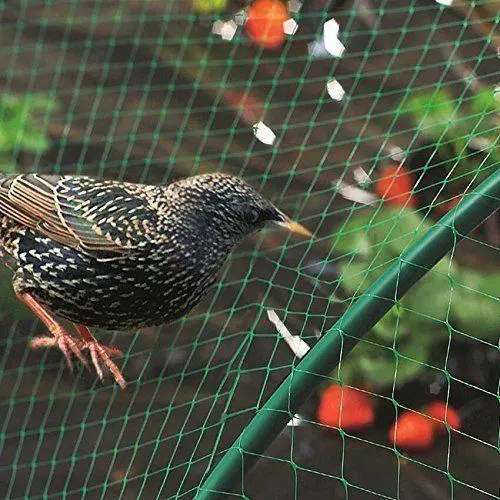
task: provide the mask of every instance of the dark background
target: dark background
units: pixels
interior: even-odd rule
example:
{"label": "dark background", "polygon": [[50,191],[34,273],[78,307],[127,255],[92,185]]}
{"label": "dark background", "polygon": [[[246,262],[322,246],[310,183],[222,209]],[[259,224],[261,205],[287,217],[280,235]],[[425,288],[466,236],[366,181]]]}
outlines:
{"label": "dark background", "polygon": [[[465,90],[464,76],[471,69],[477,77],[471,86],[496,85],[498,66],[493,41],[485,40],[492,27],[488,5],[471,9],[467,3],[446,9],[434,2],[346,2],[326,8],[323,1],[306,2],[297,34],[279,50],[264,50],[250,45],[241,31],[231,43],[210,34],[213,17],[190,14],[189,1],[5,1],[0,11],[0,89],[12,93],[46,92],[57,99],[60,108],[40,122],[52,139],[51,149],[40,155],[20,152],[15,159],[22,171],[81,173],[158,184],[196,173],[219,170],[245,176],[288,213],[319,234],[315,242],[305,242],[280,233],[268,233],[246,241],[225,267],[221,283],[188,318],[171,325],[139,333],[101,334],[100,340],[117,343],[127,356],[119,361],[129,385],[123,393],[108,380],[103,385],[81,368],[71,378],[58,351],[30,352],[28,339],[44,330],[32,318],[9,310],[0,311],[0,497],[139,498],[192,497],[205,474],[289,371],[293,356],[268,321],[264,309],[276,309],[291,331],[314,339],[313,331],[325,332],[343,310],[327,298],[334,287],[331,276],[324,277],[325,293],[299,267],[329,255],[329,235],[352,205],[331,187],[339,178],[351,183],[353,168],[361,166],[370,173],[388,158],[393,144],[410,151],[416,138],[412,123],[394,113],[395,103],[410,89],[432,89],[440,81],[458,96]],[[238,491],[251,498],[332,498],[473,499],[498,497],[498,399],[482,396],[481,387],[464,384],[457,399],[463,402],[481,400],[469,407],[462,435],[442,438],[431,452],[400,458],[387,443],[387,429],[396,416],[390,393],[380,396],[377,424],[373,430],[359,435],[326,432],[313,422],[285,429]],[[273,148],[255,140],[251,125],[234,105],[234,93],[247,90],[267,108],[264,120],[278,136]],[[306,48],[330,16],[336,17],[347,49],[343,59],[311,59]],[[479,267],[491,266],[496,253],[477,242],[466,241],[461,251]],[[429,397],[429,385],[414,381],[397,396],[414,409]],[[326,82],[334,75],[348,93],[348,104],[333,103],[326,93]],[[472,349],[459,356],[465,370],[477,371]],[[308,421],[314,420],[315,396],[301,412]],[[497,392],[498,361],[488,386]],[[228,13],[243,4],[230,3]]]}

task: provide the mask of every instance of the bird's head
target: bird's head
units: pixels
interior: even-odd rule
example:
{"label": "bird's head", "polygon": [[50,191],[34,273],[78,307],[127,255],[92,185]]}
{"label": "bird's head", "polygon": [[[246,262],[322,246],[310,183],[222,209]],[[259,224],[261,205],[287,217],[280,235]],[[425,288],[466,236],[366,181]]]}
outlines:
{"label": "bird's head", "polygon": [[307,237],[312,237],[311,232],[301,225],[293,221],[252,187],[240,178],[226,174],[215,173],[198,175],[179,181],[173,185],[183,202],[183,206],[190,205],[191,211],[195,210],[200,218],[210,229],[219,233],[230,235],[236,240],[255,232],[267,225],[275,224]]}

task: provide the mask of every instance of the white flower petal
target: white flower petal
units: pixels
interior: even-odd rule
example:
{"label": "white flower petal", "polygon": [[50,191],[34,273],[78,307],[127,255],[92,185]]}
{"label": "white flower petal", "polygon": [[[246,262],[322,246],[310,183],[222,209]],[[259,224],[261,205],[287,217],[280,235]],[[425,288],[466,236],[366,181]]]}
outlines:
{"label": "white flower petal", "polygon": [[238,25],[237,25],[235,21],[231,20],[224,23],[221,29],[220,35],[224,40],[228,40],[228,41],[232,40],[237,30]]}
{"label": "white flower petal", "polygon": [[370,177],[362,167],[356,167],[354,170],[354,178],[357,183],[361,185],[370,182]]}
{"label": "white flower petal", "polygon": [[339,82],[335,79],[333,79],[327,83],[327,89],[328,93],[332,99],[338,101],[342,100],[345,94],[345,92],[343,88]]}
{"label": "white flower petal", "polygon": [[267,310],[267,314],[270,321],[274,324],[276,328],[290,348],[297,358],[301,359],[310,349],[309,345],[297,335],[292,335],[277,315],[274,310]]}
{"label": "white flower petal", "polygon": [[332,18],[328,21],[324,23],[323,27],[325,42],[327,39],[334,38],[338,38],[339,31],[340,29],[339,25],[336,20]]}
{"label": "white flower petal", "polygon": [[339,189],[340,194],[346,199],[348,200],[367,205],[371,205],[376,203],[378,199],[374,194],[352,185],[350,185],[342,181],[338,181],[336,185]]}
{"label": "white flower petal", "polygon": [[304,424],[304,420],[299,416],[301,415],[295,414],[292,419],[288,422],[287,426],[294,427],[296,427]]}
{"label": "white flower petal", "polygon": [[338,38],[334,38],[336,39],[331,39],[327,42],[325,39],[325,47],[329,54],[330,54],[335,57],[341,57],[345,51],[345,47],[342,43]]}
{"label": "white flower petal", "polygon": [[341,57],[345,50],[345,47],[339,39],[338,37],[339,31],[339,25],[335,19],[331,19],[323,25],[323,34],[324,44],[325,48],[329,54],[335,57]]}
{"label": "white flower petal", "polygon": [[298,28],[298,25],[296,21],[292,18],[289,19],[283,22],[283,29],[285,34],[290,35],[294,35]]}
{"label": "white flower petal", "polygon": [[288,3],[288,10],[291,12],[297,13],[298,12],[301,10],[303,3],[299,0],[289,0]]}
{"label": "white flower petal", "polygon": [[261,142],[268,145],[272,145],[275,141],[277,135],[263,122],[261,121],[253,125],[253,131],[256,138]]}

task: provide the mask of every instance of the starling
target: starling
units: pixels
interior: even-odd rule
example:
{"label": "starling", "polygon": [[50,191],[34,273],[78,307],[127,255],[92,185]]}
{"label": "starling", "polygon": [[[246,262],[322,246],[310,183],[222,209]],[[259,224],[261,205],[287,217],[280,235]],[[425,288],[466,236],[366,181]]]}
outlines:
{"label": "starling", "polygon": [[[16,294],[46,326],[51,335],[35,338],[30,342],[33,348],[56,346],[62,351],[71,370],[73,355],[87,366],[82,350],[87,349],[99,377],[103,379],[103,365],[107,367],[121,387],[125,387],[124,377],[110,357],[122,355],[118,348],[101,345],[91,333],[90,328],[123,331],[167,323],[182,317],[196,305],[214,282],[221,267],[234,247],[246,236],[261,229],[268,223],[276,223],[302,235],[311,236],[309,231],[289,218],[240,178],[224,174],[207,174],[190,177],[164,186],[134,184],[77,176],[24,174],[20,175],[0,175],[0,255],[14,272],[13,287]],[[63,318],[73,323],[79,336],[70,335],[55,317]]]}

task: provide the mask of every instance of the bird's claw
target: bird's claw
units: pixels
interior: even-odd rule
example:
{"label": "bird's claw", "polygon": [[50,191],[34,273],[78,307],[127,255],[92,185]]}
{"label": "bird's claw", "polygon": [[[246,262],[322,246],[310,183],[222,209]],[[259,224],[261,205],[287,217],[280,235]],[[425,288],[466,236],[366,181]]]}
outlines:
{"label": "bird's claw", "polygon": [[50,336],[39,336],[31,340],[30,345],[31,349],[38,349],[57,346],[65,356],[70,372],[73,372],[72,354],[87,368],[89,368],[88,363],[81,351],[84,347],[84,343],[81,341],[73,337],[63,329],[56,335]]}
{"label": "bird's claw", "polygon": [[100,361],[109,369],[115,380],[123,390],[126,386],[126,383],[119,369],[116,365],[110,358],[112,356],[122,356],[123,354],[119,349],[113,346],[108,347],[100,344],[96,341],[85,342],[85,348],[88,348],[91,356],[92,362],[100,379],[103,380],[104,377]]}

